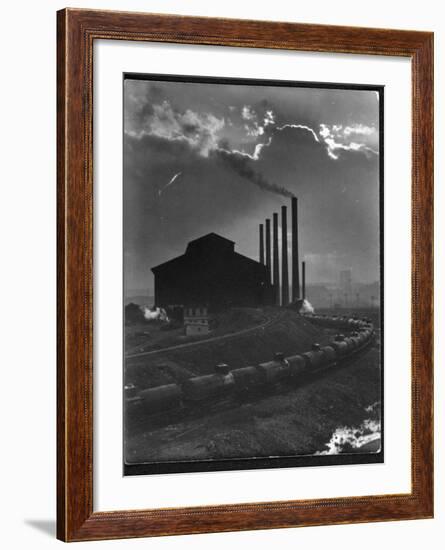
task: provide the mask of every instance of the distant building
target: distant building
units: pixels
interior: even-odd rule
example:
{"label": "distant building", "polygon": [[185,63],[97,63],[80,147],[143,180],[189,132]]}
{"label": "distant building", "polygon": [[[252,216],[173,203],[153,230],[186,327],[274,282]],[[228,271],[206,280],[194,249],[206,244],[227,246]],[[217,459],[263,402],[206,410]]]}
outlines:
{"label": "distant building", "polygon": [[339,283],[340,289],[349,294],[351,293],[352,289],[352,273],[351,269],[348,269],[340,271],[340,278]]}
{"label": "distant building", "polygon": [[317,284],[307,285],[306,293],[306,297],[313,307],[328,307],[332,306],[332,294],[325,284],[321,283],[322,284]]}
{"label": "distant building", "polygon": [[255,307],[273,303],[273,297],[272,286],[268,278],[266,266],[234,251],[235,243],[214,233],[210,233],[189,243],[184,254],[158,266],[152,268],[155,280],[155,306],[160,307],[167,307],[171,305],[193,306],[197,304],[206,304],[210,311],[233,306],[250,306]]}
{"label": "distant building", "polygon": [[186,307],[184,310],[184,320],[185,334],[188,336],[200,335],[210,333],[212,321],[212,316],[210,315],[206,306],[201,306],[199,307]]}
{"label": "distant building", "polygon": [[355,289],[358,295],[358,301],[361,303],[359,304],[374,307],[378,307],[380,304],[381,291],[379,282],[372,282],[374,283],[362,284],[356,284]]}
{"label": "distant building", "polygon": [[370,283],[366,283],[352,282],[351,286],[345,292],[345,286],[340,287],[338,283],[336,284],[331,282],[315,283],[307,286],[306,294],[309,301],[315,308],[355,308],[378,307],[380,304],[380,283],[377,281]]}

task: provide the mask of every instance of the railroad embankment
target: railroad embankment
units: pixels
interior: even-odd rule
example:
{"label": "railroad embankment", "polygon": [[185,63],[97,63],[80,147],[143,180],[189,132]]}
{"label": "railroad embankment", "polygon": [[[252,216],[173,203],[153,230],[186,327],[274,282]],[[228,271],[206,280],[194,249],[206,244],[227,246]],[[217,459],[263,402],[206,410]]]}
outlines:
{"label": "railroad embankment", "polygon": [[125,383],[133,385],[141,389],[171,383],[181,383],[193,376],[213,373],[216,365],[225,362],[232,369],[271,360],[277,351],[289,355],[307,351],[316,342],[322,344],[327,343],[332,336],[292,310],[276,308],[270,308],[261,318],[261,323],[241,328],[238,332],[209,335],[210,339],[183,346],[175,344],[169,348],[158,350],[154,353],[132,358],[126,361]]}

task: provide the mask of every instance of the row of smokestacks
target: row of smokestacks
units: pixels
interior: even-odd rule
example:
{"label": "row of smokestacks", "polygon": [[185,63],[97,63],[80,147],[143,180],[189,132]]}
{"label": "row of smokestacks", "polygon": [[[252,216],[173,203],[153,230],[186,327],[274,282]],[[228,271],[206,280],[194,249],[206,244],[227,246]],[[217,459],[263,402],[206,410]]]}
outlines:
{"label": "row of smokestacks", "polygon": [[[260,224],[259,229],[259,262],[266,266],[269,282],[273,283],[274,291],[274,300],[277,305],[288,305],[290,300],[289,277],[288,246],[287,219],[287,206],[281,206],[281,281],[280,281],[279,258],[279,234],[278,213],[273,213],[272,222],[272,239],[271,236],[271,219],[266,219],[265,224]],[[305,285],[306,279],[305,262],[302,262],[302,276],[301,295],[300,291],[299,262],[298,227],[298,199],[293,196],[291,206],[291,233],[292,239],[291,243],[292,289],[292,303],[305,298]]]}

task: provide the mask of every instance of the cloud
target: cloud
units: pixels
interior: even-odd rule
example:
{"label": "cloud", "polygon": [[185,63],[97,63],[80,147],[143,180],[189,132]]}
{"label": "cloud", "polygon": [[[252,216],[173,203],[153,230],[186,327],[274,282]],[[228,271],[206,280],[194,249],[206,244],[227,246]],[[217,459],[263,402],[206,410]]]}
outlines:
{"label": "cloud", "polygon": [[263,123],[265,127],[275,124],[275,116],[272,110],[267,110],[264,116]]}
{"label": "cloud", "polygon": [[[361,124],[356,124],[348,126],[338,125],[328,125],[323,123],[319,125],[319,134],[326,145],[327,152],[330,158],[334,160],[338,160],[342,151],[347,151],[362,152],[367,156],[380,154],[371,145],[378,141],[377,131],[375,127],[368,126]],[[355,140],[351,142],[350,138],[355,135]]]}
{"label": "cloud", "polygon": [[264,127],[259,125],[255,122],[251,127],[245,123],[244,128],[248,136],[255,137],[256,137],[260,136],[264,134]]}
{"label": "cloud", "polygon": [[[272,109],[261,106],[256,110],[251,106],[247,105],[244,105],[241,110],[241,117],[244,123],[244,128],[246,131],[248,137],[257,137],[263,135],[267,131],[267,127],[275,125],[275,115]],[[262,110],[263,115],[259,114]]]}
{"label": "cloud", "polygon": [[[267,127],[275,124],[275,115],[271,109],[266,110],[263,116],[261,118],[252,107],[248,105],[244,105],[241,111],[241,117],[244,124],[243,126],[245,130],[248,137],[256,137],[264,135]],[[261,122],[258,120],[262,118]]]}
{"label": "cloud", "polygon": [[[372,127],[361,124],[356,124],[351,126],[347,126],[343,129],[343,133],[346,137],[352,134],[362,135],[366,135],[368,136],[376,132],[376,129],[373,125]],[[341,125],[339,128],[342,129]]]}
{"label": "cloud", "polygon": [[189,109],[182,113],[174,110],[168,101],[164,100],[161,104],[157,104],[153,105],[151,114],[145,119],[140,130],[136,130],[126,129],[126,134],[138,138],[148,135],[155,136],[170,141],[185,141],[203,157],[207,157],[210,151],[216,149],[219,138],[218,133],[225,127],[225,121],[209,113],[200,114]]}
{"label": "cloud", "polygon": [[276,128],[277,131],[281,131],[287,129],[287,128],[294,129],[302,129],[307,131],[312,134],[313,137],[316,142],[319,142],[319,139],[317,135],[313,129],[305,125],[299,124],[283,124],[285,125]]}
{"label": "cloud", "polygon": [[248,105],[244,105],[241,112],[241,115],[244,120],[252,120],[256,118],[256,114],[252,107]]}
{"label": "cloud", "polygon": [[[263,148],[271,144],[271,138],[266,142],[256,145],[253,155],[249,155],[243,152],[230,149],[228,143],[221,140],[219,133],[224,127],[224,119],[220,119],[209,113],[200,114],[188,109],[182,113],[175,110],[168,101],[164,100],[161,104],[153,105],[150,115],[146,118],[143,128],[138,132],[127,131],[127,135],[137,139],[147,136],[158,138],[171,142],[184,142],[200,156],[207,158],[210,153],[214,153],[232,168],[238,175],[264,190],[284,196],[294,196],[285,188],[267,180],[263,175],[259,173],[249,164],[251,160],[257,160]],[[243,109],[243,118],[250,120],[257,115],[246,105]],[[182,172],[177,172],[167,184],[159,189],[158,193],[159,197],[165,189],[172,184]],[[264,129],[255,123],[256,134],[252,130],[251,135],[263,135]],[[220,142],[224,142],[225,146],[220,146]]]}
{"label": "cloud", "polygon": [[[269,107],[260,109],[264,113],[262,117],[263,125],[259,124],[257,111],[251,105],[244,105],[240,111],[244,124],[238,127],[238,140],[240,130],[244,130],[249,138],[268,138],[260,143],[254,143],[253,153],[246,152],[243,147],[239,148],[232,147],[229,140],[223,135],[229,131],[224,116],[220,118],[208,112],[201,113],[188,109],[181,111],[173,107],[169,100],[151,104],[149,109],[144,110],[143,102],[138,101],[141,123],[137,129],[131,126],[125,129],[128,136],[138,139],[148,136],[170,143],[183,143],[199,156],[206,158],[213,155],[222,160],[237,174],[263,190],[287,197],[293,196],[292,192],[284,186],[276,184],[251,165],[260,160],[265,150],[270,147],[278,135],[285,131],[308,137],[317,144],[323,143],[330,159],[337,160],[343,151],[362,151],[368,154],[376,152],[366,144],[355,141],[346,141],[351,134],[368,136],[373,133],[374,129],[360,124],[347,126],[320,124],[319,134],[307,124],[287,123],[277,126],[273,109]],[[165,185],[159,187],[159,195],[180,176],[180,171]]]}
{"label": "cloud", "polygon": [[[203,157],[209,157],[209,153],[214,153],[231,167],[238,175],[264,190],[284,196],[290,197],[294,195],[285,188],[267,180],[263,175],[259,173],[248,163],[252,160],[257,160],[263,147],[271,144],[271,137],[268,142],[257,144],[253,155],[249,155],[237,150],[231,150],[226,141],[223,147],[219,145],[221,141],[219,133],[224,128],[224,119],[220,119],[209,113],[199,114],[189,109],[182,113],[174,110],[169,102],[165,100],[160,104],[153,105],[151,114],[147,118],[143,128],[138,132],[126,132],[130,136],[139,139],[145,136],[160,138],[170,142],[181,141],[187,143],[189,147]],[[250,120],[257,115],[246,105],[243,109],[243,118]],[[164,189],[172,184],[181,173],[181,171],[173,176],[167,184],[158,190],[160,196]],[[255,123],[257,133],[252,135],[263,135],[264,129]]]}
{"label": "cloud", "polygon": [[254,151],[252,154],[245,152],[244,150],[230,149],[229,145],[227,141],[221,141],[219,145],[218,150],[228,154],[233,154],[242,156],[250,159],[255,161],[259,159],[261,155],[262,149],[271,145],[272,141],[272,137],[269,137],[268,141],[266,142],[256,144]]}
{"label": "cloud", "polygon": [[304,130],[304,132],[308,132],[313,136],[314,141],[318,142],[320,141],[317,135],[313,129],[305,125],[297,124],[285,124],[278,127],[274,127],[271,131],[268,140],[264,142],[256,144],[253,153],[248,153],[243,150],[238,150],[234,149],[230,150],[227,142],[224,148],[220,145],[219,149],[227,153],[232,153],[236,154],[241,155],[255,161],[259,160],[263,151],[263,149],[271,146],[274,136],[279,133],[285,130],[291,129],[292,130]]}
{"label": "cloud", "polygon": [[[240,109],[240,117],[237,122],[208,112],[199,112],[189,109],[182,111],[174,108],[168,99],[161,100],[162,93],[153,85],[144,95],[138,95],[137,88],[129,88],[126,110],[125,132],[129,135],[139,138],[145,135],[155,136],[170,142],[177,141],[185,142],[202,157],[208,157],[211,152],[218,151],[248,158],[253,161],[258,161],[266,148],[270,146],[277,133],[289,129],[309,132],[315,141],[319,142],[321,138],[328,156],[331,160],[338,160],[344,151],[360,152],[366,155],[377,155],[378,137],[376,127],[358,123],[345,126],[338,124],[320,124],[318,133],[310,125],[286,122],[280,126],[276,125],[276,118],[273,107],[269,104],[254,106],[245,103]],[[253,151],[246,150],[247,145],[253,147]],[[228,111],[235,112],[232,104]],[[228,143],[239,143],[234,147]]]}

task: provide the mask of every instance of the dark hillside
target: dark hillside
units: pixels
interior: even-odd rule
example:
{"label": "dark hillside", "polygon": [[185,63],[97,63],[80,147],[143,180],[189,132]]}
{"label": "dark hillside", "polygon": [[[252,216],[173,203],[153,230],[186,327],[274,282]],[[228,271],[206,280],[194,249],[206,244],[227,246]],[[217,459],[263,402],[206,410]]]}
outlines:
{"label": "dark hillside", "polygon": [[275,312],[268,324],[237,335],[197,344],[190,347],[180,347],[176,349],[167,350],[151,355],[137,357],[127,362],[126,375],[126,383],[132,383],[139,389],[175,382],[181,382],[186,378],[192,376],[212,373],[217,363],[227,363],[232,369],[271,360],[275,352],[281,352],[287,355],[299,353],[309,350],[314,342],[322,344],[328,342],[331,337],[328,333],[315,326],[291,310],[282,309]]}

